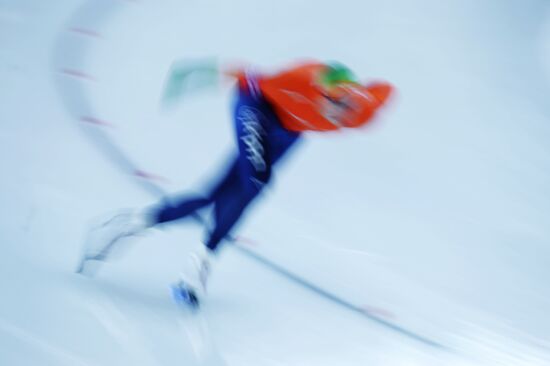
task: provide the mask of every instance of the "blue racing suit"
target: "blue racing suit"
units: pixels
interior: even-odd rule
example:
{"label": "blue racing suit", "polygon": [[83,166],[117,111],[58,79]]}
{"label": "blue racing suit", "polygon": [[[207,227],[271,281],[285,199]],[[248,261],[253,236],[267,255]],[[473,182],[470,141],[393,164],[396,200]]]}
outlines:
{"label": "blue racing suit", "polygon": [[270,181],[273,167],[279,160],[300,138],[300,133],[287,130],[281,124],[272,107],[262,96],[256,79],[252,74],[247,77],[248,88],[239,87],[234,110],[234,120],[238,152],[222,178],[207,195],[203,196],[182,197],[169,203],[164,203],[160,206],[153,209],[152,217],[155,224],[160,224],[184,218],[209,205],[213,205],[214,226],[206,239],[205,244],[210,250],[215,251],[222,240],[226,237],[250,204]]}

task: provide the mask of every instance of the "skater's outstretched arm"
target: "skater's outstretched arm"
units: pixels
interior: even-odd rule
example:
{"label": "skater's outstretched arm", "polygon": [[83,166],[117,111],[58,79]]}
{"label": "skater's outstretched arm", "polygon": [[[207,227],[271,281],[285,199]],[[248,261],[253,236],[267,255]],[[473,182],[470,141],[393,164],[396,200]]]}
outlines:
{"label": "skater's outstretched arm", "polygon": [[240,78],[243,74],[244,67],[236,64],[223,66],[215,59],[207,59],[203,60],[185,60],[174,62],[168,74],[162,98],[163,105],[171,104],[181,99],[184,95],[191,94],[198,91],[219,86],[224,81],[233,81]]}

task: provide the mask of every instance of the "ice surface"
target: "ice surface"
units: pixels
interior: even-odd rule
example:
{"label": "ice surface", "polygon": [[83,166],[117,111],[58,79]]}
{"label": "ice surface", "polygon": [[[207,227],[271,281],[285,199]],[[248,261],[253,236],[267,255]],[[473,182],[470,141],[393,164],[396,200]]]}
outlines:
{"label": "ice surface", "polygon": [[[550,106],[548,102],[550,75],[550,8],[546,1],[453,0],[329,1],[109,0],[67,1],[0,0],[0,164],[1,178],[0,335],[0,365],[482,365],[550,365],[550,269]],[[238,229],[243,246],[377,318],[444,346],[435,347],[332,302],[227,246],[215,265],[209,296],[200,313],[193,315],[171,302],[169,287],[202,237],[201,228],[192,223],[152,233],[134,243],[126,257],[106,265],[95,280],[74,274],[86,230],[95,218],[122,207],[138,207],[155,202],[160,195],[201,190],[226,161],[233,148],[230,114],[231,88],[190,97],[174,109],[160,109],[159,100],[166,75],[173,60],[211,58],[230,61],[245,60],[268,72],[299,58],[343,61],[366,79],[388,79],[400,93],[377,121],[363,130],[329,134],[311,134],[277,173],[274,185]]]}

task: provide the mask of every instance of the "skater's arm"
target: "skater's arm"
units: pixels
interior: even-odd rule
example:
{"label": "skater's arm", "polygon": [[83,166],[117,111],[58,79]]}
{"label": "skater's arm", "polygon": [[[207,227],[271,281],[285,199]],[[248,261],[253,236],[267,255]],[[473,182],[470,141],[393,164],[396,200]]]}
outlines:
{"label": "skater's arm", "polygon": [[173,64],[167,78],[162,99],[164,104],[171,103],[182,98],[184,94],[189,94],[201,90],[219,86],[224,81],[230,81],[239,80],[243,74],[243,67],[236,64],[228,65],[220,65],[218,61],[214,59],[209,59],[205,60],[193,61],[188,60],[178,61]]}

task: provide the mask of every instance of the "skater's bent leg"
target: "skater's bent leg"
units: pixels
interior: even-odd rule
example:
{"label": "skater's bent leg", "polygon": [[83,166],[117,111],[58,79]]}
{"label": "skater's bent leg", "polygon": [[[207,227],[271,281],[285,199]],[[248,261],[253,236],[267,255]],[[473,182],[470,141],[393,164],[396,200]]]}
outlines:
{"label": "skater's bent leg", "polygon": [[227,195],[229,191],[233,190],[239,179],[239,158],[237,157],[231,161],[222,177],[214,187],[210,189],[210,192],[208,196],[211,202],[217,201],[222,195]]}
{"label": "skater's bent leg", "polygon": [[272,165],[280,160],[300,138],[300,134],[283,128],[270,106],[245,93],[240,93],[235,107],[234,120],[239,153],[222,183],[215,190],[211,198],[214,204],[215,225],[205,245],[214,252],[220,243],[224,239],[239,220],[249,205],[270,181],[272,172]]}
{"label": "skater's bent leg", "polygon": [[249,205],[257,196],[257,194],[246,194],[243,190],[239,191],[235,191],[231,194],[223,197],[219,200],[215,202],[214,210],[215,220],[215,225],[209,236],[209,237],[205,244],[208,249],[214,253],[217,249],[219,244],[229,233],[239,220]]}
{"label": "skater's bent leg", "polygon": [[163,203],[160,207],[156,207],[151,211],[152,221],[156,224],[163,223],[181,219],[186,217],[194,213],[198,210],[216,201],[219,197],[228,195],[233,191],[238,179],[238,162],[236,158],[229,166],[227,171],[216,185],[211,190],[207,197],[185,197],[174,203]]}
{"label": "skater's bent leg", "polygon": [[193,213],[212,202],[209,198],[194,198],[184,199],[175,204],[165,204],[159,208],[155,208],[151,214],[154,224],[158,224],[172,221],[181,219]]}
{"label": "skater's bent leg", "polygon": [[181,219],[186,217],[194,213],[198,210],[216,201],[219,197],[229,195],[233,192],[238,181],[238,162],[236,158],[229,166],[226,172],[206,197],[185,197],[174,203],[169,202],[153,208],[150,212],[151,221],[154,225]]}

